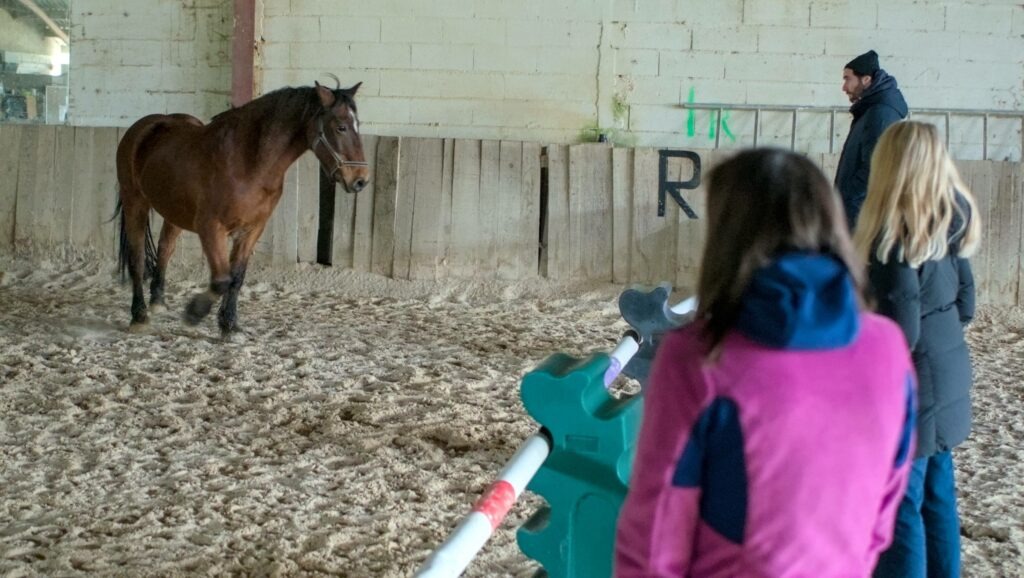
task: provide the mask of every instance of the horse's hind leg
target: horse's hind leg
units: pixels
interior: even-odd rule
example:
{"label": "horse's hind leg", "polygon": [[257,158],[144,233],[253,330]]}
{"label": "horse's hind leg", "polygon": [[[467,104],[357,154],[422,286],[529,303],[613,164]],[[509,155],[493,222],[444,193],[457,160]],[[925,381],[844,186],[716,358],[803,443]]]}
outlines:
{"label": "horse's hind leg", "polygon": [[191,325],[197,324],[209,314],[215,301],[221,298],[228,290],[231,280],[229,270],[229,263],[226,248],[227,234],[219,224],[212,223],[200,227],[198,231],[204,254],[207,260],[210,270],[210,285],[207,291],[197,294],[193,297],[185,309],[184,318],[185,322]]}
{"label": "horse's hind leg", "polygon": [[143,288],[143,282],[146,270],[146,237],[149,220],[149,205],[137,198],[127,202],[123,201],[122,212],[122,241],[121,251],[132,281],[133,295],[131,309],[131,321],[128,331],[135,332],[143,331],[147,328],[148,320],[148,313]]}
{"label": "horse's hind leg", "polygon": [[182,229],[165,220],[162,227],[157,252],[157,260],[150,286],[150,310],[154,312],[162,311],[166,308],[165,293],[166,270],[170,259],[174,252],[177,241],[181,233]]}
{"label": "horse's hind leg", "polygon": [[233,244],[231,255],[231,282],[226,297],[222,300],[218,316],[218,322],[223,336],[240,331],[237,322],[237,302],[240,290],[244,282],[248,263],[254,248],[255,244],[263,230],[262,225],[256,229],[245,232],[236,237]]}

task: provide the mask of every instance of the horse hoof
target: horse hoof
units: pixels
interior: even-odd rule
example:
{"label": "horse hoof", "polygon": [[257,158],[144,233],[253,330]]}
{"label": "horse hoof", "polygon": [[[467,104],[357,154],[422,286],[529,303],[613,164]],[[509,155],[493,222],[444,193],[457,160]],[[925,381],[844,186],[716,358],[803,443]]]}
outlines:
{"label": "horse hoof", "polygon": [[162,303],[150,303],[149,308],[150,312],[158,314],[165,312],[167,309],[166,305]]}
{"label": "horse hoof", "polygon": [[185,322],[190,325],[196,325],[209,314],[212,308],[213,302],[206,294],[202,294],[193,298],[188,305],[185,310],[183,318]]}
{"label": "horse hoof", "polygon": [[142,322],[133,322],[129,325],[128,332],[134,334],[144,334],[150,331],[151,327],[147,320]]}
{"label": "horse hoof", "polygon": [[228,331],[222,331],[221,336],[223,341],[231,343],[244,343],[248,341],[248,335],[237,328],[233,329]]}

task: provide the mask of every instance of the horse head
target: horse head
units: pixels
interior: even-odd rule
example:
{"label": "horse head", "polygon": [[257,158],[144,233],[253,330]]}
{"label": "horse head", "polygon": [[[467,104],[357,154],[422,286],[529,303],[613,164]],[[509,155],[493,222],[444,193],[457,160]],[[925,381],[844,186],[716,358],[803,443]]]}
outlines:
{"label": "horse head", "polygon": [[363,189],[369,180],[369,169],[365,158],[359,133],[359,126],[354,98],[361,82],[347,89],[336,88],[331,89],[316,82],[315,87],[321,107],[314,120],[312,128],[314,132],[311,148],[326,173],[334,180],[341,183],[349,193],[356,193]]}

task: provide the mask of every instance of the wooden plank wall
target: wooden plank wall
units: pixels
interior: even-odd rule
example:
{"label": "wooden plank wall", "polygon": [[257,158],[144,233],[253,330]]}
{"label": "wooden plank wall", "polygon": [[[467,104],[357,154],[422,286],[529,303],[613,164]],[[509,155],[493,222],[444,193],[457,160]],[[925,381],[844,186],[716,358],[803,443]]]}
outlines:
{"label": "wooden plank wall", "polygon": [[[705,235],[705,185],[680,193],[697,218],[691,218],[667,197],[664,216],[658,217],[659,150],[653,149],[617,149],[605,144],[553,145],[507,141],[405,138],[365,136],[364,147],[371,170],[370,185],[355,195],[336,185],[331,261],[333,266],[404,279],[487,278],[511,280],[542,276],[555,280],[577,280],[653,284],[666,281],[685,291],[695,287]],[[109,222],[116,200],[115,150],[124,128],[0,125],[0,251],[89,251],[114,263],[117,249],[117,222]],[[1001,305],[1024,304],[1024,170],[1021,163],[957,161],[964,178],[977,197],[984,235],[981,249],[973,260],[980,301]],[[277,265],[316,261],[321,171],[315,156],[308,152],[287,171],[284,194],[258,245],[255,261]],[[203,265],[202,253],[196,235],[183,234],[173,264]],[[669,159],[667,180],[687,180],[692,170],[687,161]],[[700,150],[703,176],[732,152]],[[831,177],[839,155],[810,155]],[[160,217],[153,214],[154,235],[159,233]]]}
{"label": "wooden plank wall", "polygon": [[963,179],[976,198],[982,225],[982,242],[978,252],[972,259],[979,299],[985,302],[1000,305],[1024,304],[1024,284],[1021,253],[1024,247],[1024,164],[988,161],[957,161],[957,166]]}
{"label": "wooden plank wall", "polygon": [[371,268],[373,272],[401,279],[440,279],[456,277],[519,279],[537,276],[539,271],[539,249],[541,146],[535,143],[504,141],[403,138],[396,141],[380,143],[377,153],[376,189],[373,196],[373,235]]}
{"label": "wooden plank wall", "polygon": [[22,127],[17,125],[0,124],[0,250],[9,250],[13,248],[15,239],[16,207],[20,162]]}

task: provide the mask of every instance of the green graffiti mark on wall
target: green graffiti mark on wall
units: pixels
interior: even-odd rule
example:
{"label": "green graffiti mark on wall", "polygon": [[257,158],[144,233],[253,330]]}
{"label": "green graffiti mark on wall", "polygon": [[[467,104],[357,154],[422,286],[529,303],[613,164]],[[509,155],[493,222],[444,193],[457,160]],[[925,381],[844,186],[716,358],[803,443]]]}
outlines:
{"label": "green graffiti mark on wall", "polygon": [[[721,116],[720,120],[718,119],[719,111],[713,109],[709,114],[708,137],[710,141],[716,139],[716,127],[720,125],[722,133],[733,143],[736,139],[729,126],[728,121],[731,111],[726,110],[721,112]],[[687,118],[687,136],[693,138],[696,134],[696,109],[689,108]],[[687,102],[691,104],[695,103],[695,88],[691,86],[688,95]]]}

